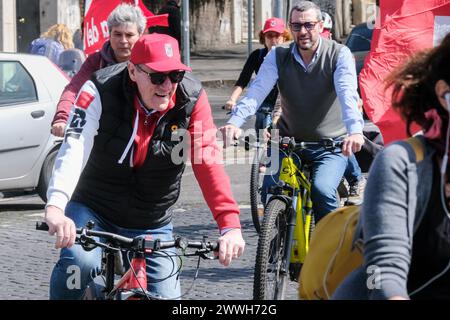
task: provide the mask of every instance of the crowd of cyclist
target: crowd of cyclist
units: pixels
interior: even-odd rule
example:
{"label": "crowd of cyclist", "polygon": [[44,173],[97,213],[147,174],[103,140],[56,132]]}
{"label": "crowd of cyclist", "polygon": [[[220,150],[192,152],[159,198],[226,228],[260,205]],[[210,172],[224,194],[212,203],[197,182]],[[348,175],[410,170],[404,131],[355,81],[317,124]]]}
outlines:
{"label": "crowd of cyclist", "polygon": [[[183,139],[173,141],[173,135],[183,131],[192,137],[189,154],[194,158],[193,169],[205,199],[219,228],[219,260],[225,267],[244,253],[245,243],[242,236],[238,205],[232,195],[230,182],[219,160],[220,154],[217,140],[205,132],[215,128],[207,96],[199,81],[192,76],[190,68],[181,62],[178,42],[169,36],[156,33],[147,34],[145,18],[139,8],[122,3],[108,17],[110,38],[99,52],[89,56],[63,93],[52,126],[53,134],[65,137],[57,157],[47,196],[45,215],[50,234],[56,235],[56,248],[63,249],[51,276],[50,295],[51,299],[72,299],[79,298],[90,277],[100,265],[100,249],[87,252],[74,245],[76,227],[84,226],[89,220],[94,220],[98,229],[128,236],[145,235],[167,239],[172,237],[172,214],[170,208],[178,198],[185,163],[173,163],[172,154]],[[299,157],[312,164],[312,191],[313,211],[317,222],[340,205],[335,194],[343,176],[350,186],[350,196],[361,197],[366,182],[354,154],[360,151],[364,143],[364,119],[361,111],[354,58],[348,48],[332,39],[332,18],[311,1],[301,1],[290,10],[288,25],[280,18],[269,18],[260,32],[260,42],[264,47],[251,53],[225,107],[232,112],[228,123],[220,129],[225,147],[242,134],[240,128],[249,117],[256,114],[255,130],[274,129],[282,136],[294,137],[298,141],[317,141],[327,137],[342,142],[341,153],[312,147],[299,152]],[[445,169],[448,150],[448,104],[450,99],[448,58],[449,40],[448,35],[442,46],[417,58],[399,73],[403,82],[393,77],[390,84],[395,87],[396,105],[410,121],[416,121],[424,127],[430,176],[444,183],[445,175],[433,174],[437,162]],[[412,257],[412,268],[418,275],[423,269],[419,262],[426,250],[411,250],[405,230],[394,229],[393,233],[385,236],[398,242],[391,252],[402,264],[383,268],[383,285],[362,294],[360,273],[339,290],[338,298],[408,298],[408,272]],[[405,171],[405,152],[393,146],[382,152],[374,174],[393,183],[383,190],[393,190],[390,196],[380,193],[369,177],[369,204],[375,202],[372,194],[384,195],[376,207],[389,203],[390,215],[404,214],[406,202],[395,204],[393,197],[403,200],[404,191],[389,175],[397,175],[395,179],[411,179],[400,174]],[[439,197],[432,194],[429,201],[422,199],[418,207],[445,213],[438,218],[425,216],[426,226],[420,225],[422,243],[439,240],[440,245],[433,246],[436,259],[436,271],[443,263],[439,260],[450,255],[450,242],[444,236],[449,226],[447,201],[431,206],[432,200]],[[174,268],[164,257],[149,254],[147,272],[149,292],[170,298],[180,296],[179,279],[172,276],[161,282],[153,281],[166,277],[167,270]],[[367,254],[379,253],[380,262],[371,257],[371,263],[382,265],[390,245],[376,238],[386,230],[372,226],[365,229]],[[80,290],[70,290],[66,286],[68,276],[67,269],[73,262],[81,266],[82,278]],[[262,197],[266,201],[266,190],[277,181],[279,165],[267,164]],[[428,293],[434,297],[450,297],[448,272],[435,285],[440,294]],[[362,221],[386,215],[382,209],[374,210],[368,204],[363,206]],[[426,96],[425,103],[408,100],[408,94]],[[383,228],[392,222],[380,217],[377,221]],[[428,233],[436,223],[445,231]],[[238,99],[249,84],[253,73],[257,74],[242,98]],[[410,93],[411,83],[422,87]],[[402,155],[396,163],[398,151]]]}

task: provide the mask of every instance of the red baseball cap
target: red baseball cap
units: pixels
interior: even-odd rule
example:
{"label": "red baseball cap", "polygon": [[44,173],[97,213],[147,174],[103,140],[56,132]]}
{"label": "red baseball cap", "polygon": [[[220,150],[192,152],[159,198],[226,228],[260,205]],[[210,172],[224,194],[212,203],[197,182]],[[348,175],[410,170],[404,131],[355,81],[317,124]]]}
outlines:
{"label": "red baseball cap", "polygon": [[181,60],[178,43],[176,39],[164,34],[153,33],[151,34],[144,35],[134,44],[131,55],[130,61],[135,65],[142,64],[157,72],[167,72],[177,70],[182,70],[191,71],[191,68],[183,64]]}
{"label": "red baseball cap", "polygon": [[268,33],[266,32],[273,31],[281,34],[284,32],[285,28],[285,24],[283,20],[279,18],[274,17],[272,18],[267,19],[264,25],[263,33]]}
{"label": "red baseball cap", "polygon": [[320,33],[320,36],[327,39],[331,39],[331,33],[330,29],[323,29],[323,31],[324,32]]}

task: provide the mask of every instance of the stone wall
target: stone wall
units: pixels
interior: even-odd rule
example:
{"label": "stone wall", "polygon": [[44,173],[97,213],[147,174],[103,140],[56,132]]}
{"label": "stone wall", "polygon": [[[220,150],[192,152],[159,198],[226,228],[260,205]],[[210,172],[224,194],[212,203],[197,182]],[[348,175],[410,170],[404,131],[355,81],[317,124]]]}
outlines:
{"label": "stone wall", "polygon": [[15,52],[17,48],[16,43],[16,19],[15,4],[14,0],[0,0],[0,51],[9,52]]}
{"label": "stone wall", "polygon": [[195,50],[203,49],[213,47],[222,47],[231,44],[232,37],[231,34],[231,23],[232,1],[228,0],[201,0],[199,1],[194,1],[190,9],[190,32],[192,49]]}
{"label": "stone wall", "polygon": [[74,32],[80,28],[82,14],[80,8],[80,0],[40,0],[40,33],[45,32],[48,28],[56,23],[61,23],[65,24]]}

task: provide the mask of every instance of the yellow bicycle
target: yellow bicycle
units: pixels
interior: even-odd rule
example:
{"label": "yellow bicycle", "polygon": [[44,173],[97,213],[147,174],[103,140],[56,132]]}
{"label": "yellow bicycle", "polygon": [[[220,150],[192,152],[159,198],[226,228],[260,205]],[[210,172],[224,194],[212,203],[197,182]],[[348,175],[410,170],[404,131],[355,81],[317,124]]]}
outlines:
{"label": "yellow bicycle", "polygon": [[[295,164],[294,157],[298,157],[295,152],[306,148],[319,146],[333,152],[340,146],[342,142],[327,138],[317,142],[302,142],[296,143],[294,138],[284,137],[280,139],[279,149],[286,155],[282,160],[278,184],[268,189],[268,201],[265,206],[264,215],[258,242],[254,276],[254,289],[253,296],[255,300],[280,300],[284,299],[286,292],[288,277],[293,281],[298,281],[300,270],[308,250],[309,242],[314,225],[311,196],[311,168],[309,164],[298,159],[299,166]],[[272,147],[272,151],[277,149]]]}

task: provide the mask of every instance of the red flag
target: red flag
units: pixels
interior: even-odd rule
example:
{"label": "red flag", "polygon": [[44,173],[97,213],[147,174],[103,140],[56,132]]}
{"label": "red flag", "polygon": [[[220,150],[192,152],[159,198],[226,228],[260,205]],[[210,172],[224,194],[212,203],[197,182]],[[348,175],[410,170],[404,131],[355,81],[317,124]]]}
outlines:
{"label": "red flag", "polygon": [[141,0],[88,0],[86,3],[84,22],[84,52],[88,55],[100,50],[105,41],[109,39],[109,31],[107,25],[107,19],[110,13],[121,3],[128,3],[139,6],[147,20],[147,27],[157,25],[168,26],[168,22],[167,15],[156,16],[149,10],[146,7]]}
{"label": "red flag", "polygon": [[160,15],[155,15],[149,10],[147,8],[142,2],[142,0],[122,0],[122,2],[124,2],[137,5],[139,6],[147,20],[146,28],[148,29],[149,27],[156,26],[164,26],[168,27],[168,14]]}
{"label": "red flag", "polygon": [[111,11],[112,11],[122,2],[119,0],[92,0],[89,6],[86,7],[84,22],[84,52],[88,55],[100,50],[106,40],[109,39],[109,31],[107,25],[107,19]]}
{"label": "red flag", "polygon": [[164,14],[160,15],[154,15],[150,17],[147,17],[147,29],[148,27],[157,26],[162,26],[167,27],[169,26],[168,21],[168,14]]}
{"label": "red flag", "polygon": [[[367,57],[359,78],[361,93],[366,113],[369,117],[381,130],[385,144],[406,137],[406,125],[400,117],[391,107],[391,90],[385,90],[385,79],[393,69],[403,62],[415,52],[437,45],[450,30],[450,0],[400,0],[396,1],[380,0],[380,18],[375,27],[371,45],[371,51]],[[417,126],[412,128],[413,133],[421,129]]]}

